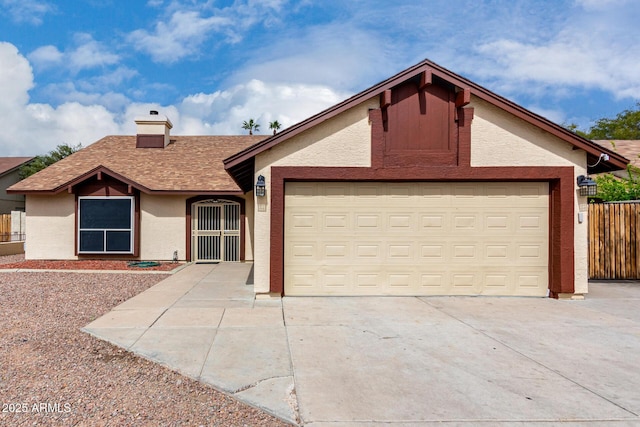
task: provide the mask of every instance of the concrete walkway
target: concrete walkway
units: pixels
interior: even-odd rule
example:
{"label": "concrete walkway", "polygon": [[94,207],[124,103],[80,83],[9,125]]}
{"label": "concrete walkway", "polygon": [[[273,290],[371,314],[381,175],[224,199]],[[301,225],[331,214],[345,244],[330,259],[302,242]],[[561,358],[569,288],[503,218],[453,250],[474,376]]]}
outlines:
{"label": "concrete walkway", "polygon": [[395,426],[462,425],[640,425],[640,284],[591,284],[591,295],[584,301],[563,301],[533,298],[413,297],[294,298],[260,301],[253,298],[252,287],[246,285],[252,264],[192,265],[124,303],[86,327],[85,331],[206,383],[292,423],[314,426],[348,426],[391,425]]}

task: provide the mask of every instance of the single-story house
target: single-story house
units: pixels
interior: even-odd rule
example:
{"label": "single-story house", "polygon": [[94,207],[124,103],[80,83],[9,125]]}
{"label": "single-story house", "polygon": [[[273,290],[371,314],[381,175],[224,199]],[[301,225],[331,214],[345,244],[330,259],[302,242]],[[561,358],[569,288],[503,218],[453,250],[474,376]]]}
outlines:
{"label": "single-story house", "polygon": [[26,194],[28,238],[25,251],[27,259],[121,258],[207,262],[254,262],[254,291],[261,296],[302,295],[510,295],[572,297],[588,293],[586,197],[580,195],[578,177],[592,173],[623,169],[628,160],[432,62],[426,60],[314,116],[272,136],[171,136],[171,120],[156,114],[137,119],[137,136],[108,136],[12,187],[11,192]]}
{"label": "single-story house", "polygon": [[33,157],[0,157],[0,214],[8,214],[12,211],[25,211],[25,197],[21,194],[7,194],[6,189],[21,180],[20,179],[19,173],[20,167],[33,160]]}

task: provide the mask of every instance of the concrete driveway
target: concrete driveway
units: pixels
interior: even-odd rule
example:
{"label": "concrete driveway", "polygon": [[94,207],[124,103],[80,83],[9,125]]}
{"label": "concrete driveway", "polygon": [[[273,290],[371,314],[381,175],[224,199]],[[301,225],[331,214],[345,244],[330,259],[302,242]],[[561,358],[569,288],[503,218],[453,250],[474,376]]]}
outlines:
{"label": "concrete driveway", "polygon": [[288,298],[272,301],[253,300],[252,287],[246,285],[251,264],[193,265],[121,305],[83,330],[204,382],[293,423],[314,426],[364,426],[386,424],[397,426],[462,425],[640,425],[640,283],[594,283],[585,301],[563,301],[535,298],[448,297],[378,297]]}

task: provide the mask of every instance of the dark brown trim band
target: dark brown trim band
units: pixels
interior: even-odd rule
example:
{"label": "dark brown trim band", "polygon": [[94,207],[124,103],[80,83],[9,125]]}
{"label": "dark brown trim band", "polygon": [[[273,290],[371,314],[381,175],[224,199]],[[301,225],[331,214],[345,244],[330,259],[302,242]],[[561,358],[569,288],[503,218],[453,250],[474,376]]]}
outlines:
{"label": "dark brown trim band", "polygon": [[549,288],[551,297],[556,297],[561,293],[574,293],[574,176],[573,167],[461,167],[401,168],[382,169],[353,167],[349,168],[319,167],[272,167],[271,175],[270,287],[270,292],[284,295],[284,199],[286,182],[293,181],[378,181],[382,182],[405,181],[429,182],[448,181],[456,182],[467,181],[505,181],[518,182],[527,181],[550,182]]}
{"label": "dark brown trim band", "polygon": [[[74,251],[76,256],[80,259],[136,259],[140,257],[140,192],[134,189],[130,192],[129,186],[125,183],[121,182],[115,178],[104,176],[99,177],[95,176],[95,180],[89,180],[75,187],[74,232]],[[108,253],[92,254],[83,254],[79,252],[78,243],[78,197],[82,196],[97,196],[101,197],[120,196],[133,196],[134,200],[133,223],[133,254],[112,254]]]}

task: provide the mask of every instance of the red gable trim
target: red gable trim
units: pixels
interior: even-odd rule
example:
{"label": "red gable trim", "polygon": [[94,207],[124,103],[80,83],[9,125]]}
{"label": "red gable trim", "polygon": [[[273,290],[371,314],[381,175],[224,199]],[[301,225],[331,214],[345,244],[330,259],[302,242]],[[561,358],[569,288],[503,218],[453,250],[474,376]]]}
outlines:
{"label": "red gable trim", "polygon": [[610,158],[607,162],[601,162],[609,170],[625,169],[629,161],[622,156],[574,133],[464,78],[428,60],[425,60],[376,85],[277,134],[229,157],[224,160],[225,169],[231,173],[230,169],[254,157],[260,153],[321,123],[361,103],[390,89],[407,80],[420,74],[422,84],[427,84],[430,78],[437,77],[463,90],[462,102],[467,101],[467,92],[531,124],[550,133],[597,158],[603,153],[608,154]]}

